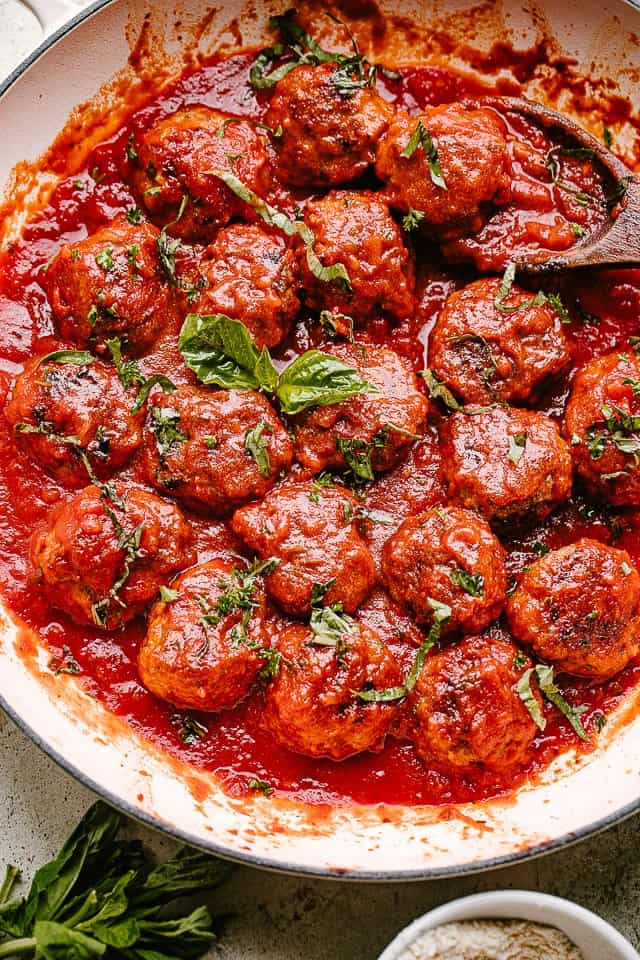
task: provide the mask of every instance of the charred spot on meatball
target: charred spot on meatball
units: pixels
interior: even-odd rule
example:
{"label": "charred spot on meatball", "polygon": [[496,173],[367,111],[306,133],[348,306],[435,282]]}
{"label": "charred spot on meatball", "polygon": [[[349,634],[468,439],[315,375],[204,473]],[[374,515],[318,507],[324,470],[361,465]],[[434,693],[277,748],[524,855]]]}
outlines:
{"label": "charred spot on meatball", "polygon": [[507,617],[514,637],[561,671],[604,681],[624,668],[640,649],[640,577],[627,552],[584,538],[575,543],[549,553],[531,565],[523,575],[507,606]]}
{"label": "charred spot on meatball", "polygon": [[158,488],[180,500],[193,509],[219,516],[228,515],[243,503],[261,498],[269,491],[281,474],[289,469],[292,459],[292,444],[286,431],[269,402],[257,391],[211,391],[201,388],[182,386],[170,394],[154,394],[150,401],[143,443],[144,466],[150,482]]}
{"label": "charred spot on meatball", "polygon": [[164,328],[179,319],[174,293],[161,266],[158,246],[160,234],[150,223],[131,224],[123,217],[119,217],[84,240],[64,245],[47,269],[46,280],[49,299],[58,330],[62,337],[80,344],[95,343],[98,352],[104,352],[106,339],[121,337],[132,354],[141,354],[152,345]]}
{"label": "charred spot on meatball", "polygon": [[212,172],[217,170],[235,175],[248,187],[262,196],[269,183],[269,162],[264,138],[249,121],[230,117],[217,111],[202,107],[181,110],[161,120],[137,137],[135,144],[137,157],[132,175],[132,181],[151,217],[173,236],[194,242],[208,243],[233,218],[250,215],[250,209]]}
{"label": "charred spot on meatball", "polygon": [[324,590],[322,600],[325,605],[341,604],[346,612],[352,613],[373,587],[376,579],[373,559],[358,528],[356,520],[358,501],[348,490],[337,486],[321,486],[312,482],[286,483],[271,491],[261,503],[244,507],[235,513],[232,523],[234,531],[261,559],[276,558],[280,561],[274,571],[265,577],[268,595],[285,611],[294,616],[304,617],[310,615],[312,600],[321,586]]}
{"label": "charred spot on meatball", "polygon": [[196,561],[191,542],[191,528],[177,507],[139,488],[125,487],[120,483],[110,485],[107,492],[92,484],[51,512],[43,528],[37,531],[32,538],[30,553],[33,577],[51,606],[63,610],[77,623],[111,630],[121,626],[146,609],[168,577]]}
{"label": "charred spot on meatball", "polygon": [[344,265],[349,277],[349,287],[342,281],[324,282],[312,274],[305,259],[301,259],[307,304],[312,308],[328,312],[335,326],[342,332],[349,327],[349,321],[364,324],[382,312],[400,320],[411,316],[415,307],[415,283],[413,258],[405,244],[400,229],[392,217],[387,204],[378,194],[365,191],[337,191],[307,203],[304,213],[305,223],[315,236],[315,251],[325,268],[340,263]]}
{"label": "charred spot on meatball", "polygon": [[410,612],[418,623],[427,624],[433,622],[434,604],[442,604],[451,609],[450,617],[441,625],[443,630],[473,632],[482,630],[501,613],[505,602],[507,585],[504,550],[486,522],[472,512],[454,507],[444,507],[430,510],[406,519],[385,545],[382,552],[382,576],[393,599]]}
{"label": "charred spot on meatball", "polygon": [[360,479],[373,479],[373,474],[390,470],[401,460],[410,446],[425,431],[428,402],[420,388],[418,379],[407,361],[388,348],[369,344],[346,344],[333,346],[330,352],[350,367],[358,370],[362,377],[375,388],[375,392],[363,393],[340,403],[318,407],[297,417],[294,426],[296,458],[316,473],[329,468],[352,471]]}
{"label": "charred spot on meatball", "polygon": [[124,389],[114,369],[94,358],[85,363],[64,362],[63,357],[56,361],[55,354],[35,356],[25,364],[23,371],[15,380],[5,408],[5,416],[21,446],[57,481],[68,487],[85,486],[89,479],[85,458],[93,475],[103,480],[126,463],[142,442],[141,420],[144,413],[132,413],[136,396]]}
{"label": "charred spot on meatball", "polygon": [[232,709],[247,697],[265,662],[261,655],[262,648],[271,649],[266,622],[266,602],[263,581],[258,569],[235,566],[232,562],[216,559],[191,568],[179,576],[171,585],[171,601],[158,600],[150,612],[147,633],[140,649],[138,665],[142,681],[152,693],[180,708],[211,712]]}
{"label": "charred spot on meatball", "polygon": [[197,304],[198,312],[205,314],[222,314],[245,324],[258,348],[271,347],[279,343],[288,332],[300,308],[297,292],[300,284],[297,258],[282,238],[255,225],[235,224],[220,231],[214,242],[206,249],[199,265],[200,272],[204,280],[204,288]]}
{"label": "charred spot on meatball", "polygon": [[404,112],[398,112],[377,148],[376,173],[386,186],[385,192],[392,207],[406,214],[412,212],[419,215],[421,226],[446,237],[466,232],[478,232],[487,218],[484,209],[508,185],[506,144],[503,126],[495,113],[485,109],[467,109],[460,105],[452,104],[428,108],[418,116],[412,117]]}
{"label": "charred spot on meatball", "polygon": [[477,510],[492,522],[518,521],[525,517],[543,519],[559,504],[570,496],[572,484],[572,467],[569,449],[553,422],[545,415],[532,411],[497,406],[486,409],[469,407],[450,416],[442,428],[443,471],[448,484],[449,496],[466,507]]}
{"label": "charred spot on meatball", "polygon": [[376,144],[390,122],[394,111],[371,86],[362,86],[344,95],[335,82],[336,64],[324,64],[317,66],[298,66],[277,83],[265,120],[273,130],[281,130],[281,135],[273,141],[277,152],[277,172],[282,181],[295,186],[333,186],[347,182],[361,175],[374,161]]}
{"label": "charred spot on meatball", "polygon": [[386,689],[397,686],[401,681],[400,670],[389,650],[374,631],[364,625],[351,623],[344,634],[337,637],[334,645],[319,642],[312,629],[304,625],[290,625],[279,634],[278,649],[282,659],[277,675],[266,691],[263,719],[268,729],[279,743],[295,753],[313,757],[324,757],[339,761],[364,751],[380,751],[398,708],[396,703],[367,701],[360,698],[357,693]]}
{"label": "charred spot on meatball", "polygon": [[591,492],[602,497],[612,504],[635,506],[640,502],[640,359],[632,353],[615,353],[592,361],[579,371],[574,380],[565,415],[566,435],[569,440],[576,470]]}
{"label": "charred spot on meatball", "polygon": [[[537,731],[536,725],[517,691],[518,682],[531,664],[528,658],[509,640],[484,635],[469,637],[427,658],[410,696],[414,711],[413,739],[417,751],[427,766],[455,775],[479,767],[498,772],[506,770],[527,759]],[[543,706],[537,689],[533,693],[542,714]]]}
{"label": "charred spot on meatball", "polygon": [[429,365],[435,375],[465,403],[485,404],[495,402],[529,403],[536,400],[541,388],[567,366],[570,355],[559,314],[550,302],[537,303],[526,290],[511,287],[508,310],[501,310],[498,299],[501,283],[496,278],[478,281],[450,295],[429,337]]}

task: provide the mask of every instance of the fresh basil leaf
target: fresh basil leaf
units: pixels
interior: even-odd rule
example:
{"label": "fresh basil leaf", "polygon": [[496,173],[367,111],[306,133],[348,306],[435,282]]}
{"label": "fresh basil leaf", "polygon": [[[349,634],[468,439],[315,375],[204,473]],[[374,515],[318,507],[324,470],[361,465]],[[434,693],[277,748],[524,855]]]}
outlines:
{"label": "fresh basil leaf", "polygon": [[133,906],[137,909],[154,904],[163,904],[174,899],[217,887],[227,879],[232,869],[230,864],[204,853],[182,847],[173,857],[157,866],[149,873],[140,889],[131,899]]}
{"label": "fresh basil leaf", "polygon": [[49,921],[40,921],[35,924],[34,932],[35,948],[34,960],[93,960],[97,957],[102,957],[106,952],[106,946],[93,938],[61,924]]}
{"label": "fresh basil leaf", "polygon": [[187,366],[195,372],[199,380],[203,383],[229,389],[264,389],[271,393],[274,379],[278,374],[265,358],[260,358],[247,329],[241,322],[219,314],[210,315],[188,314],[184,322],[179,337],[179,347]]}
{"label": "fresh basil leaf", "polygon": [[157,374],[145,380],[138,393],[132,412],[135,415],[141,410],[151,391],[156,386],[160,386],[164,393],[171,393],[176,390],[176,386],[169,378],[161,374]]}
{"label": "fresh basil leaf", "polygon": [[277,393],[280,404],[284,412],[290,415],[299,413],[313,406],[337,403],[359,394],[377,392],[377,388],[362,377],[358,371],[348,366],[338,358],[317,350],[310,350],[303,354],[286,367],[280,376]]}
{"label": "fresh basil leaf", "polygon": [[219,169],[208,171],[208,174],[221,180],[242,200],[250,206],[267,224],[280,230],[288,236],[298,235],[302,240],[305,247],[307,264],[313,275],[318,279],[325,282],[339,281],[348,290],[352,289],[346,267],[341,262],[327,267],[322,264],[314,249],[315,235],[303,221],[292,220],[285,214],[272,206],[246,186],[232,173]]}
{"label": "fresh basil leaf", "polygon": [[79,350],[65,350],[54,351],[40,358],[36,366],[38,367],[45,363],[49,363],[74,364],[80,366],[87,366],[91,364],[95,358],[89,351]]}

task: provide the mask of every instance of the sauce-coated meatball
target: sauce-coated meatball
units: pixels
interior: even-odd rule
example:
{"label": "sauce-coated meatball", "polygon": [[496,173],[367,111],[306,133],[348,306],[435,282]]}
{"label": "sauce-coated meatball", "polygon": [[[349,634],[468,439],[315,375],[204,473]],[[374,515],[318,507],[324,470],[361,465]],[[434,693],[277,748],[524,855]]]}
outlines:
{"label": "sauce-coated meatball", "polygon": [[149,223],[129,224],[122,216],[85,239],[64,245],[49,267],[46,277],[50,302],[60,335],[83,345],[95,341],[98,349],[103,351],[105,340],[114,337],[125,339],[131,353],[142,353],[151,345],[168,322],[177,318],[177,310],[172,290],[161,268],[158,249],[159,232]]}
{"label": "sauce-coated meatball", "polygon": [[88,460],[92,471],[103,480],[126,462],[141,443],[141,412],[134,415],[135,393],[125,391],[114,368],[95,359],[89,365],[45,359],[47,355],[32,357],[14,383],[4,414],[22,447],[59,482],[70,487],[86,485],[89,479],[86,467],[78,454],[81,450]]}
{"label": "sauce-coated meatball", "polygon": [[569,351],[558,312],[548,302],[540,305],[531,304],[531,293],[513,287],[508,300],[508,312],[501,312],[496,303],[501,281],[492,279],[478,281],[450,295],[429,337],[429,367],[463,402],[483,404],[494,402],[525,402],[535,399],[537,392],[548,380],[564,368],[569,360]]}
{"label": "sauce-coated meatball", "polygon": [[392,597],[412,613],[417,622],[427,624],[433,620],[433,609],[429,600],[451,607],[451,616],[441,627],[445,631],[479,632],[499,615],[505,603],[507,584],[504,550],[486,522],[472,512],[453,507],[433,509],[406,519],[384,546],[382,554],[382,575]]}
{"label": "sauce-coated meatball", "polygon": [[517,588],[508,601],[507,614],[512,633],[518,641],[531,647],[537,655],[563,671],[581,676],[604,679],[620,671],[640,650],[640,577],[626,552],[585,538],[576,543],[551,552],[538,560],[524,573]]}
{"label": "sauce-coated meatball", "polygon": [[566,435],[570,442],[575,468],[594,494],[599,494],[615,505],[638,505],[640,501],[640,461],[637,437],[640,430],[640,359],[630,352],[612,354],[592,361],[576,374],[566,410]]}
{"label": "sauce-coated meatball", "polygon": [[200,271],[207,284],[197,303],[197,311],[203,314],[222,314],[241,321],[247,326],[258,348],[275,346],[287,333],[300,307],[297,291],[299,287],[297,257],[281,237],[273,233],[268,233],[256,225],[236,224],[220,231],[214,242],[208,247],[200,264]]}
{"label": "sauce-coated meatball", "polygon": [[[424,214],[422,224],[446,233],[458,230],[477,231],[483,223],[482,207],[490,202],[507,184],[507,153],[503,129],[496,115],[488,110],[471,110],[454,104],[427,108],[421,115],[412,117],[403,112],[398,113],[378,146],[375,172],[386,185],[386,192],[391,206],[406,213],[411,209]],[[438,176],[428,138],[437,152],[437,161],[446,186],[441,186],[434,182]],[[419,143],[421,130],[426,134]]]}
{"label": "sauce-coated meatball", "polygon": [[334,580],[322,599],[325,605],[342,603],[347,613],[352,613],[375,584],[374,562],[356,524],[358,500],[342,487],[322,487],[309,481],[280,486],[268,494],[262,503],[241,508],[233,517],[233,529],[262,559],[279,558],[279,565],[265,578],[268,593],[285,611],[295,616],[308,616],[311,609],[311,597],[314,586],[323,586]]}
{"label": "sauce-coated meatball", "polygon": [[259,653],[260,648],[269,646],[265,625],[266,607],[264,588],[261,577],[225,561],[214,560],[188,569],[171,584],[178,596],[169,602],[158,601],[150,612],[147,633],[139,652],[139,670],[142,681],[151,692],[181,708],[215,712],[233,708],[246,697],[264,662]]}
{"label": "sauce-coated meatball", "polygon": [[416,437],[424,432],[429,402],[419,388],[419,382],[408,362],[386,347],[358,344],[332,346],[330,352],[349,366],[358,370],[363,378],[377,388],[377,392],[363,393],[337,404],[322,406],[300,415],[295,426],[295,445],[297,459],[316,473],[328,467],[342,469],[351,465],[350,461],[368,458],[374,471],[388,471],[397,464]]}
{"label": "sauce-coated meatball", "polygon": [[132,177],[146,207],[155,221],[166,226],[173,236],[196,242],[207,242],[234,217],[243,217],[249,209],[219,178],[211,175],[211,171],[218,170],[236,175],[248,188],[263,196],[269,181],[269,164],[264,138],[249,121],[232,119],[217,111],[201,107],[179,111],[163,119],[142,134],[136,145],[138,156]]}
{"label": "sauce-coated meatball", "polygon": [[399,668],[390,652],[375,632],[363,625],[352,625],[353,631],[338,638],[336,646],[316,645],[310,628],[303,625],[291,625],[280,633],[277,647],[283,659],[277,676],[267,689],[263,719],[276,740],[293,752],[314,757],[326,757],[338,762],[365,750],[377,751],[381,749],[397,710],[396,703],[366,702],[357,697],[358,692],[397,686],[402,680]]}
{"label": "sauce-coated meatball", "polygon": [[449,494],[465,506],[478,510],[488,518],[498,521],[514,520],[527,515],[541,519],[548,515],[558,504],[569,497],[572,484],[572,468],[570,450],[552,421],[540,413],[497,406],[474,414],[473,408],[451,415],[442,429],[443,470],[449,487]]}
{"label": "sauce-coated meatball", "polygon": [[289,468],[292,458],[292,446],[287,433],[268,401],[256,391],[211,391],[201,388],[182,386],[170,394],[155,394],[150,402],[144,441],[144,463],[149,480],[160,489],[179,499],[190,507],[221,516],[228,514],[245,502],[263,497],[283,471]]}
{"label": "sauce-coated meatball", "polygon": [[349,181],[360,175],[373,163],[376,143],[389,124],[393,111],[373,87],[365,86],[343,94],[335,81],[336,64],[325,64],[318,66],[298,66],[277,83],[265,120],[273,130],[282,129],[282,135],[274,141],[278,156],[278,174],[283,181],[298,186],[333,186]]}
{"label": "sauce-coated meatball", "polygon": [[[478,765],[500,772],[525,760],[538,729],[517,691],[518,681],[531,664],[511,641],[486,635],[470,637],[427,658],[410,697],[414,710],[414,744],[419,754],[427,765],[455,774]],[[539,692],[533,690],[541,711],[543,707]]]}
{"label": "sauce-coated meatball", "polygon": [[114,629],[143,611],[172,574],[194,562],[190,526],[175,506],[138,488],[125,488],[119,484],[114,487],[116,499],[108,498],[94,484],[87,487],[51,513],[45,526],[34,535],[31,545],[31,560],[35,577],[51,606],[64,610],[77,623]]}
{"label": "sauce-coated meatball", "polygon": [[301,259],[307,304],[314,309],[327,310],[336,316],[336,325],[340,330],[344,324],[343,315],[363,324],[382,312],[401,319],[412,315],[415,305],[414,293],[415,283],[412,257],[404,243],[400,229],[393,219],[386,203],[374,193],[339,191],[308,203],[305,209],[305,222],[316,238],[314,248],[323,265],[327,267],[340,263],[346,267],[350,282],[350,291],[340,279],[329,283],[317,279],[310,271],[305,258]]}

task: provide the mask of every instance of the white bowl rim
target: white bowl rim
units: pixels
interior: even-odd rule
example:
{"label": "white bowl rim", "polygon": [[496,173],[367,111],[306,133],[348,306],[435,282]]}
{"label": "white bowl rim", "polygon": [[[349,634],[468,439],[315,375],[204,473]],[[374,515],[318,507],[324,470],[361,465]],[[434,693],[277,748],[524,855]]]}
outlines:
{"label": "white bowl rim", "polygon": [[481,919],[522,919],[550,925],[562,930],[562,919],[576,921],[584,930],[596,935],[613,950],[616,960],[639,960],[640,955],[626,938],[609,923],[593,912],[567,899],[536,891],[518,890],[496,890],[459,898],[437,907],[415,920],[401,931],[381,954],[378,960],[399,960],[403,952],[423,934],[430,930],[447,923]]}

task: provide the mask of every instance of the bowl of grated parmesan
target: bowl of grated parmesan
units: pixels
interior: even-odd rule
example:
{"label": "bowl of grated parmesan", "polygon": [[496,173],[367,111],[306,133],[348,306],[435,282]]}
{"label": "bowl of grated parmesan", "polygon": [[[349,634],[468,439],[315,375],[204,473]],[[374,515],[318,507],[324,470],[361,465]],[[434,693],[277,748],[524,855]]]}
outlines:
{"label": "bowl of grated parmesan", "polygon": [[455,900],[424,915],[405,928],[384,951],[378,960],[640,960],[640,955],[628,941],[610,925],[595,914],[569,901],[533,891],[495,891]]}

